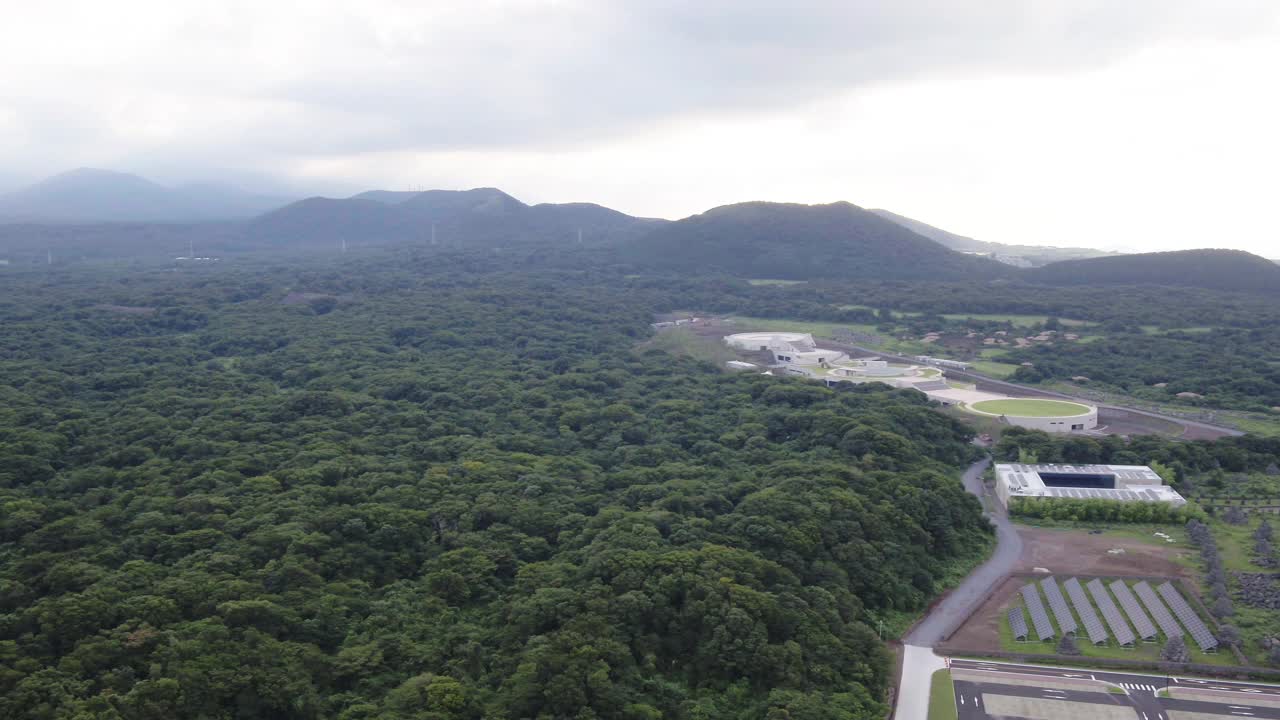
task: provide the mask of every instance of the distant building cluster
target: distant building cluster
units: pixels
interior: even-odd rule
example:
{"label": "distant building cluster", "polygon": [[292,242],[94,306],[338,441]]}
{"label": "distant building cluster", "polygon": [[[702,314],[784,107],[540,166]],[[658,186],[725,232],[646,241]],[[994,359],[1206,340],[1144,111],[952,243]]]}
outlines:
{"label": "distant building cluster", "polygon": [[[879,382],[898,388],[913,389],[944,405],[953,405],[1003,423],[1052,432],[1088,432],[1098,428],[1097,408],[1087,404],[1061,401],[1025,401],[990,392],[977,390],[974,386],[947,382],[943,369],[967,370],[969,363],[923,355],[912,358],[919,364],[897,364],[878,358],[852,358],[844,351],[820,347],[809,333],[783,332],[746,332],[725,336],[724,341],[728,346],[746,353],[764,353],[772,359],[775,370],[822,381],[826,384]],[[731,361],[726,365],[733,369],[747,369],[750,363]]]}
{"label": "distant building cluster", "polygon": [[688,317],[667,321],[663,321],[652,323],[651,326],[655,329],[662,329],[682,326],[692,324],[698,322],[701,318],[693,317]]}

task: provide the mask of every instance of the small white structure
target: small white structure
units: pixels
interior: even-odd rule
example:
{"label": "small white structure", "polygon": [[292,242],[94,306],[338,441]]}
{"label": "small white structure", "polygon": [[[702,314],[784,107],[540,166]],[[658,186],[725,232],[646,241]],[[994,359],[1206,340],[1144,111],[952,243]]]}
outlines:
{"label": "small white structure", "polygon": [[969,363],[953,360],[921,355],[923,356],[915,356],[915,360],[923,364],[960,370],[967,370],[969,367]]}
{"label": "small white structure", "polygon": [[1006,508],[1012,498],[1046,498],[1099,499],[1129,502],[1163,502],[1178,506],[1186,504],[1186,500],[1172,488],[1164,485],[1161,477],[1147,466],[1109,465],[997,464],[995,468],[996,480],[995,487],[996,495]]}
{"label": "small white structure", "polygon": [[781,364],[808,366],[822,366],[841,362],[847,359],[847,355],[841,351],[818,348],[811,334],[805,333],[770,332],[730,334],[724,338],[726,344],[734,348],[750,352],[762,351],[772,353],[775,361]]}

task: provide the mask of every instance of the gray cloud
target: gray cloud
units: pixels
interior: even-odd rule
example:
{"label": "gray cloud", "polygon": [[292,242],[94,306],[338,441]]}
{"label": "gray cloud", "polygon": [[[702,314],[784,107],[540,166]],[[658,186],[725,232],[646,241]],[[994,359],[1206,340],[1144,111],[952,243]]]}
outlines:
{"label": "gray cloud", "polygon": [[[475,4],[374,0],[364,3],[224,3],[193,12],[139,0],[120,8],[120,35],[77,57],[73,40],[34,61],[0,41],[0,60],[27,72],[0,79],[0,131],[6,109],[18,126],[0,146],[16,170],[40,174],[88,162],[147,170],[204,167],[260,173],[307,158],[415,151],[562,149],[577,147],[687,118],[781,111],[861,88],[982,73],[1056,73],[1106,65],[1157,42],[1241,36],[1275,29],[1279,7],[1272,1],[1180,2],[1173,0],[986,0],[981,3],[918,0],[781,3],[756,0],[519,2]],[[47,32],[75,30],[76,20],[53,15]],[[167,24],[135,22],[150,12],[170,19]],[[80,32],[113,38],[87,19]]]}
{"label": "gray cloud", "polygon": [[331,142],[348,151],[517,147],[529,144],[575,144],[684,116],[777,110],[868,85],[987,72],[1047,73],[1101,65],[1141,49],[1155,38],[1233,36],[1275,25],[1276,6],[1266,1],[1231,5],[1133,0],[1124,3],[993,0],[979,4],[938,2],[841,2],[798,4],[710,0],[699,2],[596,3],[585,7],[566,5],[547,12],[434,34],[427,30],[412,41],[369,41],[375,34],[366,26],[351,27],[352,46],[363,45],[368,63],[323,69],[268,89],[273,96],[367,120]]}

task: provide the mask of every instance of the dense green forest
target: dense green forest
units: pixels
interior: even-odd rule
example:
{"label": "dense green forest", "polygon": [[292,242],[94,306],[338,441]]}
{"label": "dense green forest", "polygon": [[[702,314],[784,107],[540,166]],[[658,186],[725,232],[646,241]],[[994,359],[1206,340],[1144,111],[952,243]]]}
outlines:
{"label": "dense green forest", "polygon": [[929,408],[919,394],[874,386],[828,389],[799,380],[726,374],[710,366],[638,348],[653,314],[697,297],[677,283],[626,282],[609,269],[556,270],[522,256],[482,253],[420,255],[406,251],[345,262],[238,262],[182,268],[61,268],[8,274],[0,302],[0,647],[0,717],[15,718],[833,718],[882,718],[890,664],[872,618],[923,609],[946,574],[989,543],[990,528],[954,473],[974,456],[968,429]]}
{"label": "dense green forest", "polygon": [[1154,436],[1135,437],[1127,440],[1118,436],[1093,437],[1076,435],[1053,435],[1041,431],[1012,427],[1003,431],[994,453],[996,460],[1078,464],[1148,464],[1153,462],[1170,469],[1176,484],[1203,474],[1220,471],[1236,473],[1280,471],[1280,438],[1255,436],[1225,437],[1215,441],[1185,441]]}
{"label": "dense green forest", "polygon": [[[1200,329],[1160,334],[1116,333],[1094,342],[1082,344],[1057,344],[1013,351],[1002,359],[1016,363],[1030,362],[1034,366],[1020,367],[1013,377],[1014,381],[1033,383],[1082,375],[1089,377],[1092,385],[1112,388],[1143,399],[1265,412],[1280,406],[1280,325],[1253,329]],[[1178,393],[1192,393],[1202,397],[1178,398]]]}

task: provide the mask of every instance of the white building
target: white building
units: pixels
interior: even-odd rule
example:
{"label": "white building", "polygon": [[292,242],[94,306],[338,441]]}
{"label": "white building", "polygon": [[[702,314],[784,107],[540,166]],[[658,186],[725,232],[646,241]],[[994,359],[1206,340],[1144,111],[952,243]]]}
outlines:
{"label": "white building", "polygon": [[737,349],[750,352],[762,351],[771,353],[776,363],[803,366],[818,366],[834,364],[846,360],[848,355],[840,351],[818,348],[811,334],[805,333],[770,332],[732,334],[724,338],[726,344]]}
{"label": "white building", "polygon": [[1110,465],[996,464],[995,469],[996,479],[995,488],[997,497],[1006,508],[1014,498],[1047,498],[1100,499],[1130,502],[1163,502],[1178,506],[1184,505],[1186,501],[1178,492],[1163,484],[1162,478],[1147,466]]}

